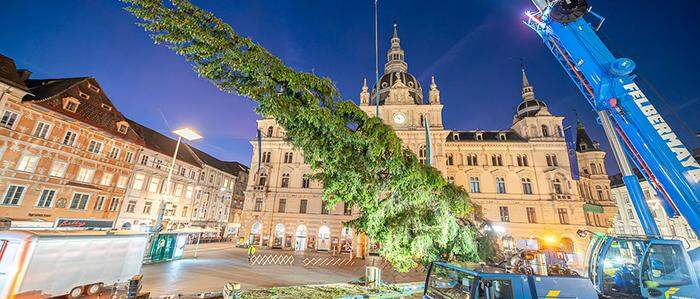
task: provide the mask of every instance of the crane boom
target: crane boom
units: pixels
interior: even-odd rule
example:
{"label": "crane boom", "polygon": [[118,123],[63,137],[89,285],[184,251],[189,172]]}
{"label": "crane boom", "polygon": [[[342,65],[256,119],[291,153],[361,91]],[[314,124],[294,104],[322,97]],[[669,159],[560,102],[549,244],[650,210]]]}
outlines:
{"label": "crane boom", "polygon": [[[596,34],[597,29],[582,17],[588,12],[602,23],[604,19],[591,11],[584,0],[538,0],[534,2],[540,10],[536,13],[528,13],[527,25],[537,32],[600,117],[605,126],[606,119],[609,123],[608,138],[620,143],[621,153],[615,153],[619,162],[629,157],[661,197],[667,213],[672,217],[681,214],[700,237],[700,166],[686,147],[635,82],[635,62],[626,58],[616,58]],[[647,234],[658,235],[658,231],[637,183],[630,169],[624,169],[621,164],[622,171],[634,202],[637,213]]]}

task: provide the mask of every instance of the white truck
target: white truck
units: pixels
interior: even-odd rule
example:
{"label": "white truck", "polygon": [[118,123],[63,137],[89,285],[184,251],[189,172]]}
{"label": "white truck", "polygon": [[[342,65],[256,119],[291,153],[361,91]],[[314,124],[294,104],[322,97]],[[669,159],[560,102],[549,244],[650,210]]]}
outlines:
{"label": "white truck", "polygon": [[126,282],[135,275],[140,273],[147,240],[147,234],[121,231],[16,231],[0,231],[0,298],[11,298],[21,295],[27,295],[31,297],[49,297],[60,296],[77,297],[96,294],[102,287]]}

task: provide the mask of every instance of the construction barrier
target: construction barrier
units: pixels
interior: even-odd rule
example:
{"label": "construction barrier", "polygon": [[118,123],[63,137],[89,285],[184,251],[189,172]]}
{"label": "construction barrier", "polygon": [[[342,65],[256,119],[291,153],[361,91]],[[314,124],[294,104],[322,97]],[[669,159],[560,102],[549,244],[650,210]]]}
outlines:
{"label": "construction barrier", "polygon": [[306,258],[302,260],[303,266],[308,267],[323,267],[330,266],[328,267],[339,266],[351,266],[355,264],[355,259],[338,257],[313,257],[311,258]]}
{"label": "construction barrier", "polygon": [[262,266],[269,265],[292,265],[295,260],[294,256],[290,254],[261,254],[257,255],[253,255],[250,259],[250,265],[258,265]]}

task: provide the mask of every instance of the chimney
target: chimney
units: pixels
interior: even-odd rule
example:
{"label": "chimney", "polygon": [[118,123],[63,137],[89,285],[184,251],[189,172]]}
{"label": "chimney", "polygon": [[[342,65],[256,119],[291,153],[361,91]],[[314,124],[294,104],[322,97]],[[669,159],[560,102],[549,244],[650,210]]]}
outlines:
{"label": "chimney", "polygon": [[32,73],[32,72],[26,69],[21,69],[17,71],[18,73],[19,78],[21,82],[24,82],[28,80]]}

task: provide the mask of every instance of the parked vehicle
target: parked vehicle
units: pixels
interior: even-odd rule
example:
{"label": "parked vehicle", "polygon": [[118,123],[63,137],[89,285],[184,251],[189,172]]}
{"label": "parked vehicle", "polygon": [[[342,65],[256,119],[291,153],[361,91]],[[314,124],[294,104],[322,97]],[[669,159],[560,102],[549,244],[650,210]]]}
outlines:
{"label": "parked vehicle", "polygon": [[103,286],[125,283],[132,277],[140,273],[143,258],[147,242],[147,234],[123,231],[47,231],[0,231],[0,298],[12,298],[18,295],[57,296],[79,297],[98,293]]}
{"label": "parked vehicle", "polygon": [[590,280],[584,277],[574,276],[548,276],[508,273],[500,269],[473,264],[450,264],[442,262],[432,262],[425,282],[424,299],[459,299],[480,298],[503,299],[569,298],[588,299],[597,299],[598,296]]}

